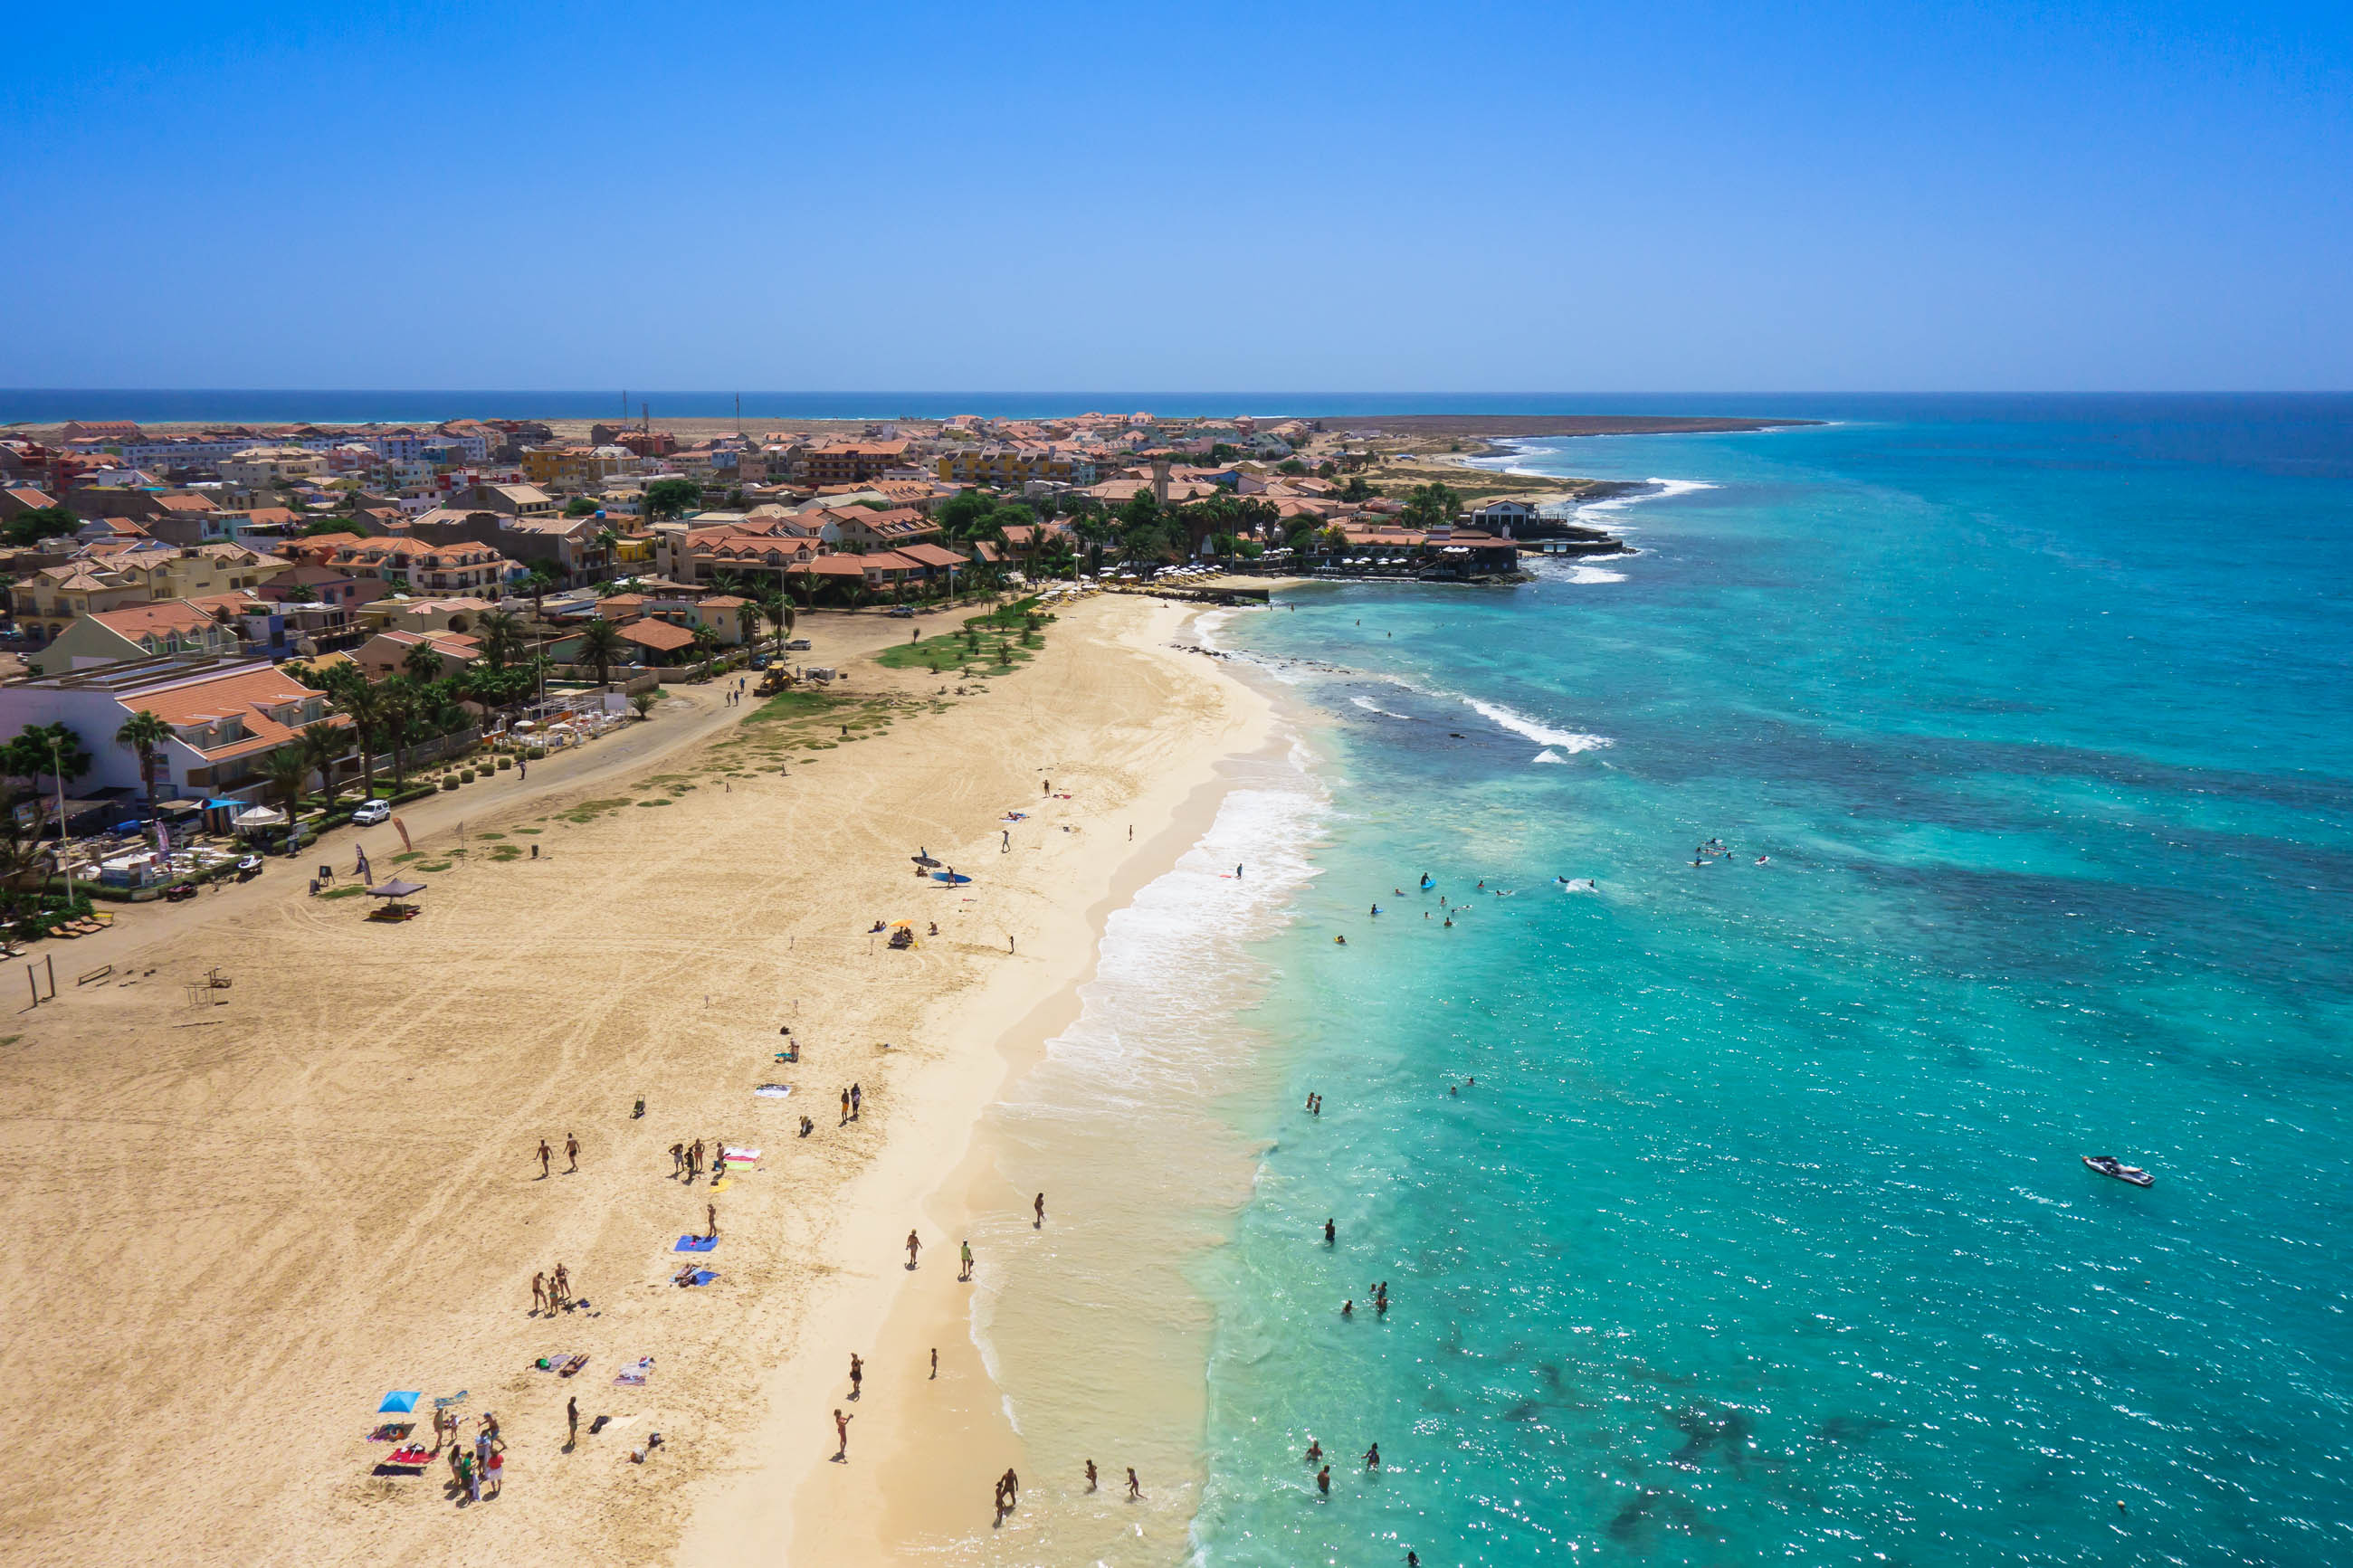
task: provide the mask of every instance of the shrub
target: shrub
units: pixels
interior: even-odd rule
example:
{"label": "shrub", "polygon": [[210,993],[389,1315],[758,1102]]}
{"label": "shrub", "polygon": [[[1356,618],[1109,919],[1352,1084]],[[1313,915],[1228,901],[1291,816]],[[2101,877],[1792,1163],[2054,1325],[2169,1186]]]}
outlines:
{"label": "shrub", "polygon": [[443,776],[439,782],[439,788],[444,791],[454,791],[459,788],[459,782],[454,776]]}
{"label": "shrub", "polygon": [[476,781],[477,773],[472,768],[466,768],[459,772],[458,778],[460,784],[470,784]]}
{"label": "shrub", "polygon": [[527,748],[525,753],[526,760],[542,760],[547,755],[545,745],[534,744]]}
{"label": "shrub", "polygon": [[497,771],[505,771],[511,769],[513,765],[513,761],[511,756],[501,755],[497,758],[496,766]]}

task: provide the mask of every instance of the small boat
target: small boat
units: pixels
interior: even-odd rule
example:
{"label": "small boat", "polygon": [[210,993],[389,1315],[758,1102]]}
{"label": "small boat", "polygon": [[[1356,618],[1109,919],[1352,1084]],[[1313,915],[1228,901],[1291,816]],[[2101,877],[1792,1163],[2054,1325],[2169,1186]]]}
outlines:
{"label": "small boat", "polygon": [[2112,1155],[2083,1156],[2083,1163],[2093,1171],[2145,1189],[2153,1185],[2154,1177],[2143,1169],[2124,1164]]}
{"label": "small boat", "polygon": [[236,868],[240,879],[248,879],[261,873],[263,867],[262,858],[257,854],[248,854],[237,860]]}

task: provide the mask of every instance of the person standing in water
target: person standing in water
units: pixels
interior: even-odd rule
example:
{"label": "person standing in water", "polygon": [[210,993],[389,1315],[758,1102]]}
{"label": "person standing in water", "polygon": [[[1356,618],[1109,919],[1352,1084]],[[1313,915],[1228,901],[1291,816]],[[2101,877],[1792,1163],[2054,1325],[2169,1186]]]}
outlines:
{"label": "person standing in water", "polygon": [[1327,1246],[1335,1245],[1336,1238],[1336,1230],[1334,1219],[1327,1216],[1324,1228],[1324,1238]]}
{"label": "person standing in water", "polygon": [[1033,1206],[1034,1212],[1033,1229],[1041,1229],[1045,1208],[1045,1194],[1041,1192],[1037,1194]]}
{"label": "person standing in water", "polygon": [[1138,1478],[1133,1467],[1129,1467],[1126,1471],[1128,1485],[1128,1500],[1142,1500],[1143,1496]]}
{"label": "person standing in water", "polygon": [[1085,1476],[1088,1492],[1092,1493],[1098,1489],[1098,1473],[1095,1462],[1089,1458],[1085,1463]]}

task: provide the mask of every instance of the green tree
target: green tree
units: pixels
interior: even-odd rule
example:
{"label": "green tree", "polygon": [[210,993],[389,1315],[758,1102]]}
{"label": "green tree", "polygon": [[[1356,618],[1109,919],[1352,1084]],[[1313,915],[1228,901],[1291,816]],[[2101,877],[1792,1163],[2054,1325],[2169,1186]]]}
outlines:
{"label": "green tree", "polygon": [[302,744],[280,746],[264,758],[261,770],[268,782],[269,791],[279,797],[290,821],[298,812],[304,785],[311,766]]}
{"label": "green tree", "polygon": [[174,737],[173,728],[151,710],[139,710],[119,728],[115,736],[117,743],[132,748],[138,755],[149,821],[153,824],[156,816],[156,771],[164,744]]}
{"label": "green tree", "polygon": [[532,600],[533,622],[543,622],[543,600],[546,595],[555,590],[556,583],[555,578],[542,566],[533,566],[516,585],[521,593]]}
{"label": "green tree", "polygon": [[382,732],[393,749],[396,791],[405,786],[407,745],[419,733],[425,712],[414,685],[404,677],[392,677],[375,689]]}
{"label": "green tree", "polygon": [[319,773],[322,783],[325,809],[332,812],[340,792],[334,774],[334,766],[349,750],[349,741],[343,727],[322,720],[304,726],[299,732],[302,744],[302,756],[306,765]]}
{"label": "green tree", "polygon": [[480,616],[476,626],[476,634],[481,647],[483,662],[493,671],[503,669],[520,652],[523,643],[523,629],[522,621],[510,612],[492,610]]}
{"label": "green tree", "polygon": [[565,505],[563,515],[567,518],[578,518],[595,515],[598,509],[598,503],[586,496],[572,498]]}
{"label": "green tree", "polygon": [[649,690],[631,694],[628,701],[639,721],[649,720],[650,711],[659,700],[657,692]]}
{"label": "green tree", "polygon": [[580,634],[575,661],[590,665],[596,669],[600,687],[610,688],[610,668],[626,658],[627,643],[616,623],[599,618],[587,623]]}
{"label": "green tree", "polygon": [[26,780],[34,792],[60,776],[69,783],[87,773],[96,760],[74,731],[61,721],[40,725],[26,725],[15,739],[0,749],[0,777]]}
{"label": "green tree", "polygon": [[644,506],[647,516],[654,520],[675,519],[699,510],[702,505],[702,487],[698,481],[684,478],[658,479],[646,486],[644,492]]}
{"label": "green tree", "polygon": [[770,625],[776,642],[781,647],[782,641],[788,640],[797,619],[793,606],[782,593],[773,591],[763,595],[755,601],[756,608]]}
{"label": "green tree", "polygon": [[64,506],[49,506],[27,509],[10,519],[0,532],[10,546],[30,549],[45,538],[70,536],[81,526],[82,520]]}
{"label": "green tree", "polygon": [[442,657],[430,641],[421,640],[408,647],[401,661],[402,672],[421,686],[440,679],[443,668]]}
{"label": "green tree", "polygon": [[1443,482],[1431,482],[1418,487],[1409,493],[1401,520],[1407,527],[1426,531],[1452,525],[1461,511],[1462,502],[1459,493]]}
{"label": "green tree", "polygon": [[329,688],[333,703],[352,721],[353,737],[359,752],[362,768],[362,791],[364,799],[372,797],[375,747],[385,722],[385,706],[378,689],[360,676]]}

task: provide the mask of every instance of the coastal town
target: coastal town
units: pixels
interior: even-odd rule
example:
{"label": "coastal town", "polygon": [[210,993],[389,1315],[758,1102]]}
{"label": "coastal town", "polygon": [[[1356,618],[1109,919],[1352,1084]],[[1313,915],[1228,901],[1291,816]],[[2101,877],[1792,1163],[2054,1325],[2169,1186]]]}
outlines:
{"label": "coastal town", "polygon": [[16,943],[85,935],[110,898],[183,897],[212,879],[255,872],[255,849],[293,849],[329,827],[589,740],[653,706],[665,689],[752,672],[767,690],[829,682],[792,634],[797,618],[829,609],[903,616],[1035,594],[1051,585],[1262,601],[1268,581],[1323,577],[1494,584],[1520,580],[1523,553],[1614,553],[1620,542],[1563,513],[1602,487],[1464,466],[1494,447],[1472,437],[1319,420],[1166,418],[1141,412],[1029,421],[978,417],[768,430],[463,417],[432,425],[178,428],[88,419],[0,437],[0,567],[9,578],[0,643],[0,754],[12,807],[0,849],[0,912]]}

